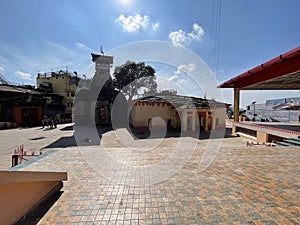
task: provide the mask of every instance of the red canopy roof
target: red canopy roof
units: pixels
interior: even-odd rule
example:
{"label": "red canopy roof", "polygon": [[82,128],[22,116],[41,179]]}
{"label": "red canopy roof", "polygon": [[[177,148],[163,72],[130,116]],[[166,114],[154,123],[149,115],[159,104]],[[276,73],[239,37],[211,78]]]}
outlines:
{"label": "red canopy roof", "polygon": [[281,90],[296,89],[300,89],[300,46],[295,48],[268,61],[227,81],[223,83],[218,86],[220,88],[237,88],[243,90]]}

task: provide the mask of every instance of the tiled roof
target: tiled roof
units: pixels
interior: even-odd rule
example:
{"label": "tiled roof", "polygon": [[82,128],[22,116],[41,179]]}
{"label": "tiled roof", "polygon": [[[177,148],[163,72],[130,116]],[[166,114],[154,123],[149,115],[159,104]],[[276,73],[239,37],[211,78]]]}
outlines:
{"label": "tiled roof", "polygon": [[137,102],[168,102],[179,108],[207,108],[218,105],[221,106],[228,105],[228,104],[209,99],[205,99],[196,97],[177,95],[163,95],[157,94],[159,95],[143,97],[136,100],[134,101]]}
{"label": "tiled roof", "polygon": [[21,86],[9,85],[0,85],[0,91],[5,92],[15,92],[20,93],[37,94],[41,94],[41,93],[35,90],[29,89]]}

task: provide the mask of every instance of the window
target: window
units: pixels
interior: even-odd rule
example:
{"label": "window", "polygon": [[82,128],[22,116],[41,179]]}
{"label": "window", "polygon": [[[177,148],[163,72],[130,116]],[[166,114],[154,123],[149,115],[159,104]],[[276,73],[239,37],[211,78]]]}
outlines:
{"label": "window", "polygon": [[71,92],[71,96],[74,97],[75,96],[75,92]]}

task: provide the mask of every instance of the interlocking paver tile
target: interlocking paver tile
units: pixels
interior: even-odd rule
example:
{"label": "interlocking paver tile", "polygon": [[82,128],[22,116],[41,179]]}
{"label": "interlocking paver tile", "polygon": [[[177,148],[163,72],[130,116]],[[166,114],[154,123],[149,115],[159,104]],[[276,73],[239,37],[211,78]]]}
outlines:
{"label": "interlocking paver tile", "polygon": [[[241,138],[228,138],[223,141],[221,150],[206,170],[200,172],[199,165],[207,140],[199,140],[199,145],[195,150],[191,158],[179,172],[159,183],[143,186],[136,186],[135,184],[152,180],[163,171],[155,171],[154,175],[145,169],[141,168],[139,174],[125,165],[111,165],[110,169],[115,171],[112,176],[114,180],[106,179],[104,175],[96,172],[84,158],[81,151],[87,151],[92,154],[100,151],[100,147],[94,146],[77,147],[70,147],[62,149],[56,149],[50,154],[20,169],[21,170],[52,171],[68,171],[68,181],[64,183],[63,192],[61,196],[39,222],[41,224],[99,224],[217,224],[299,224],[300,206],[299,194],[300,188],[300,148],[247,147]],[[111,153],[115,158],[125,163],[132,163],[136,166],[150,164],[159,161],[172,151],[175,146],[173,142],[175,138],[163,140],[163,147],[157,149],[156,154],[149,152],[142,156],[136,152],[126,151],[120,143],[116,146],[109,146],[109,139],[113,139],[114,132],[112,131],[102,136],[107,152]]]}

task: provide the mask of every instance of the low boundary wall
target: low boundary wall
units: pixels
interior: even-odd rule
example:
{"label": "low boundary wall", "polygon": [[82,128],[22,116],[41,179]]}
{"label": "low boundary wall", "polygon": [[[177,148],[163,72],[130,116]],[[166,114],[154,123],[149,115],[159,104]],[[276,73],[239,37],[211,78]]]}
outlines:
{"label": "low boundary wall", "polygon": [[285,130],[273,127],[268,126],[264,126],[251,123],[241,122],[233,122],[232,127],[232,133],[236,133],[239,132],[244,133],[247,135],[251,134],[249,135],[253,138],[251,139],[256,138],[257,143],[262,143],[273,142],[279,138],[285,139],[296,139],[300,137],[300,132],[295,131]]}

